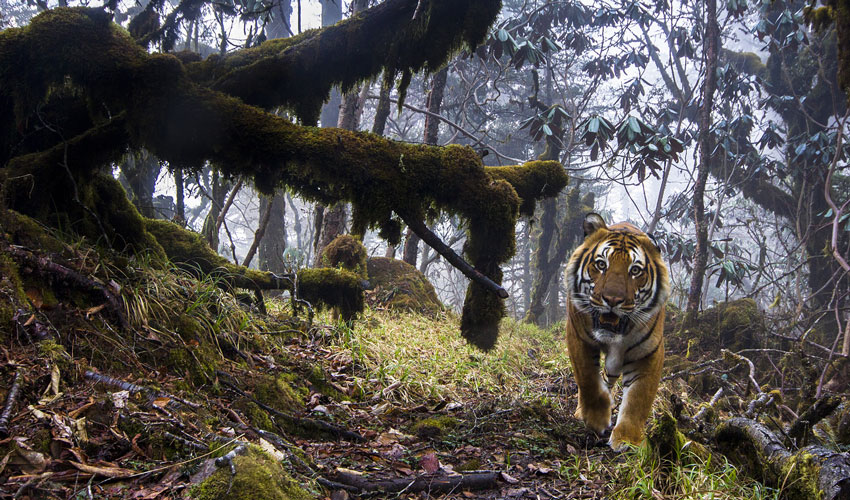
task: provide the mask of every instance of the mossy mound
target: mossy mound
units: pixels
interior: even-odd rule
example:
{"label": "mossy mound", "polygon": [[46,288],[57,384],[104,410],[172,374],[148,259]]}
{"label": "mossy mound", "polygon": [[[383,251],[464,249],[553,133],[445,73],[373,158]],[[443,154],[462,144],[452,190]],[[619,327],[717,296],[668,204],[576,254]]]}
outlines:
{"label": "mossy mound", "polygon": [[424,275],[413,266],[403,261],[381,257],[373,257],[368,260],[367,265],[370,284],[372,288],[367,294],[367,301],[372,308],[384,308],[411,311],[432,315],[444,310],[444,306],[440,301],[433,286]]}
{"label": "mossy mound", "polygon": [[201,483],[192,489],[190,497],[199,500],[228,500],[257,499],[261,498],[269,500],[309,500],[314,498],[293,481],[278,461],[257,447],[249,446],[244,454],[233,458],[232,462],[235,475],[232,474],[230,467],[222,467]]}
{"label": "mossy mound", "polygon": [[753,299],[746,298],[732,301],[719,303],[701,313],[693,326],[683,328],[681,324],[686,316],[673,308],[672,312],[668,307],[667,323],[665,329],[669,350],[674,353],[688,353],[690,359],[703,353],[717,354],[720,348],[736,351],[748,348],[759,348],[766,331],[764,316]]}
{"label": "mossy mound", "polygon": [[359,276],[363,279],[368,279],[367,270],[367,251],[364,245],[356,238],[350,235],[340,235],[328,244],[325,248],[322,255],[322,262],[325,267],[336,268],[341,268],[351,272]]}

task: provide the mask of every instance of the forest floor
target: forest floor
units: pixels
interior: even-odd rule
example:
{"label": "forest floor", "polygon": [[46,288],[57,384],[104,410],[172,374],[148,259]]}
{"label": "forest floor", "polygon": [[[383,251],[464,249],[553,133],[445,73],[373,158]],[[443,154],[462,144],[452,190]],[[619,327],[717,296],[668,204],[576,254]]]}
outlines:
{"label": "forest floor", "polygon": [[[316,325],[300,334],[271,339],[267,354],[243,345],[243,361],[226,361],[208,383],[187,391],[185,376],[163,367],[142,377],[125,371],[111,380],[83,375],[90,361],[73,356],[73,347],[50,341],[2,349],[6,364],[26,370],[25,393],[12,420],[10,437],[0,442],[4,450],[0,469],[2,494],[20,498],[206,498],[197,483],[209,476],[212,461],[241,442],[259,443],[283,462],[287,473],[304,489],[296,495],[279,497],[263,489],[238,491],[245,485],[231,480],[224,498],[342,498],[541,499],[664,498],[773,498],[775,493],[753,482],[742,480],[731,465],[714,474],[703,473],[699,464],[675,472],[689,480],[670,489],[671,477],[658,474],[657,463],[644,449],[615,454],[573,418],[575,391],[559,328],[544,330],[506,320],[498,348],[486,354],[469,347],[458,335],[457,319],[451,315],[430,318],[414,314],[367,310],[364,318],[349,325]],[[258,395],[269,390],[255,379],[258,373],[282,375],[295,389],[298,407],[288,407],[286,415],[326,422],[362,436],[362,441],[291,429],[272,408],[264,417]],[[294,380],[287,372],[321,371],[324,377]],[[460,474],[473,482],[449,487],[435,485]],[[128,386],[132,395],[122,409],[117,401]],[[146,397],[120,381],[152,389]],[[277,432],[277,442],[261,429]]]}
{"label": "forest floor", "polygon": [[[782,493],[745,478],[720,455],[690,454],[688,442],[678,443],[674,459],[663,460],[646,446],[615,454],[574,418],[576,387],[572,379],[561,325],[546,330],[504,319],[496,348],[486,354],[468,345],[459,335],[459,318],[448,312],[430,316],[385,310],[376,299],[356,321],[341,324],[324,312],[312,321],[290,315],[289,303],[269,299],[266,316],[249,310],[223,289],[220,278],[195,279],[191,272],[139,258],[97,252],[83,242],[69,243],[24,220],[13,245],[0,238],[0,381],[0,496],[16,498],[250,499],[365,498],[515,499],[778,498]],[[707,392],[695,393],[682,378],[664,381],[655,405],[656,414],[695,415]]]}

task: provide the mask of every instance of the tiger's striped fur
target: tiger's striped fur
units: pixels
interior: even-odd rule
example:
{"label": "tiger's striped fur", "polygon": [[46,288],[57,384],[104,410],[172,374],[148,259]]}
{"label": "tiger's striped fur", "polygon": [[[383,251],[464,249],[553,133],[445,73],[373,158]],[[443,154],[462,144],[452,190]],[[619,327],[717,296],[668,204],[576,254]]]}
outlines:
{"label": "tiger's striped fur", "polygon": [[[611,433],[609,443],[613,449],[622,449],[626,443],[641,444],[645,426],[659,385],[664,356],[663,329],[666,302],[669,295],[668,271],[652,238],[627,222],[607,227],[601,216],[591,212],[584,221],[585,239],[572,255],[567,266],[566,276],[569,298],[566,330],[569,352],[574,374],[579,388],[577,417],[583,419],[587,426],[598,433],[603,433],[610,424],[612,407],[611,389],[618,378],[622,376],[623,397],[616,423]],[[600,354],[605,354],[605,362],[600,373]]]}

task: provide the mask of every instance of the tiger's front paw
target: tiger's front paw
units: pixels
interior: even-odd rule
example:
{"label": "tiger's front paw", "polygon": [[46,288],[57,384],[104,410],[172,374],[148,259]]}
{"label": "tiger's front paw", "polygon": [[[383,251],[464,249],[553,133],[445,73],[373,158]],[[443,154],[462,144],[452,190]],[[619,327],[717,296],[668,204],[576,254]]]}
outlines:
{"label": "tiger's front paw", "polygon": [[601,397],[589,404],[580,404],[576,412],[576,416],[585,422],[586,426],[598,434],[602,434],[609,426],[611,422],[611,405],[610,398],[606,397]]}
{"label": "tiger's front paw", "polygon": [[639,446],[642,442],[644,438],[643,432],[643,428],[639,426],[635,426],[624,423],[620,423],[614,427],[609,440],[609,446],[615,451],[621,452],[626,450],[630,446]]}

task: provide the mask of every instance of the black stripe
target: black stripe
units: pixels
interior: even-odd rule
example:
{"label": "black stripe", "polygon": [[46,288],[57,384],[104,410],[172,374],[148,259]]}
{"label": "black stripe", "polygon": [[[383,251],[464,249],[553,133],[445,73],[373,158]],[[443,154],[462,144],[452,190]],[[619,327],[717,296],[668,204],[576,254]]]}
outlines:
{"label": "black stripe", "polygon": [[651,337],[660,317],[660,314],[657,314],[654,322],[650,328],[642,338],[637,342],[628,348],[626,350],[624,354],[626,354],[633,349],[640,345],[646,341]]}
{"label": "black stripe", "polygon": [[642,357],[634,360],[629,361],[628,364],[636,363],[645,359],[653,355],[658,349],[661,344],[660,340],[656,345],[654,349],[653,349],[648,353]]}

